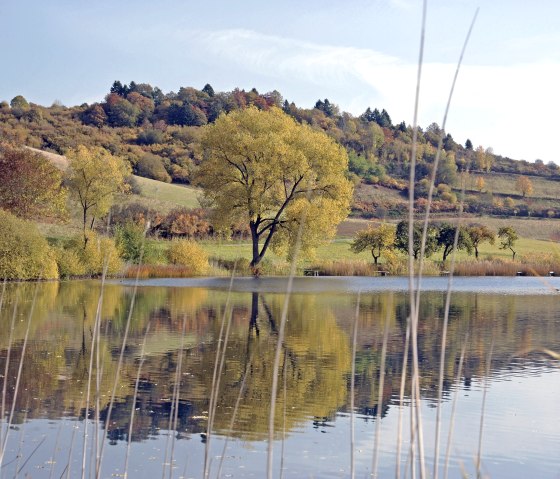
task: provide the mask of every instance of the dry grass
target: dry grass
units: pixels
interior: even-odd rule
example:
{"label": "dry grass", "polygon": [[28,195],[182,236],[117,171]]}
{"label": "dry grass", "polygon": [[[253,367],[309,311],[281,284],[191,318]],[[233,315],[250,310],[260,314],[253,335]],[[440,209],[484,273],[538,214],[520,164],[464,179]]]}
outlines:
{"label": "dry grass", "polygon": [[132,266],[128,266],[124,271],[122,276],[126,278],[136,278],[138,274],[138,279],[159,278],[178,278],[194,276],[191,268],[180,265],[134,265]]}
{"label": "dry grass", "polygon": [[386,271],[381,267],[378,269],[371,263],[360,260],[336,260],[332,261],[326,261],[318,262],[305,269],[308,269],[313,271],[317,271],[320,276],[370,276],[377,275],[379,270]]}
{"label": "dry grass", "polygon": [[[385,273],[392,276],[406,276],[408,269],[408,262],[407,258],[403,256],[394,258],[390,261],[375,265],[370,261],[366,261],[358,259],[354,260],[330,260],[316,261],[304,269],[315,271],[321,276],[378,276]],[[423,267],[423,274],[430,276],[438,276],[441,272],[441,265],[437,262],[427,261]]]}
{"label": "dry grass", "polygon": [[518,275],[529,276],[547,276],[552,272],[560,276],[560,258],[550,255],[526,255],[515,261],[499,258],[477,261],[463,261],[456,264],[454,272],[455,276],[514,276]]}
{"label": "dry grass", "polygon": [[189,208],[196,208],[200,206],[198,199],[199,194],[201,193],[199,189],[193,187],[182,185],[164,183],[159,181],[137,176],[133,176],[141,189],[141,197],[151,200],[156,200],[162,203],[170,203],[172,207],[183,206]]}

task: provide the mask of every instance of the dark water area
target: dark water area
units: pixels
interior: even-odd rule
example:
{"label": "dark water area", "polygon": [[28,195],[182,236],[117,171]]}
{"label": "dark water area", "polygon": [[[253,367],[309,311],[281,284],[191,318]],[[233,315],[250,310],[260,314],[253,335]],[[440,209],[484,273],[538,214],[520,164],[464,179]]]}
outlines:
{"label": "dark water area", "polygon": [[[134,296],[133,281],[111,281],[102,289],[99,281],[7,285],[0,311],[0,365],[3,418],[0,441],[4,446],[0,477],[83,477],[95,477],[96,466],[100,477],[123,477],[128,454],[128,477],[202,478],[206,452],[211,477],[266,477],[266,469],[273,367],[287,285],[285,278],[236,278],[229,293],[229,278],[143,280]],[[454,278],[445,353],[442,402],[438,401],[441,341],[448,278],[424,278],[419,313],[418,340],[420,406],[426,467],[431,478],[434,461],[436,417],[441,412],[440,474],[442,478],[446,451],[449,444],[449,477],[475,476],[480,440],[481,474],[497,478],[560,477],[560,365],[560,278],[524,278]],[[378,477],[394,477],[398,462],[402,477],[411,477],[412,463],[418,475],[420,464],[411,458],[411,355],[404,352],[409,302],[406,278],[296,278],[288,305],[285,335],[281,350],[274,424],[274,477],[304,477],[350,477],[352,454],[357,478],[370,477],[376,456]],[[222,363],[213,425],[207,437],[214,369]],[[404,358],[409,362],[403,399],[399,398]],[[355,371],[352,379],[353,323],[357,324]],[[456,378],[462,349],[466,354],[458,382]],[[384,331],[387,335],[386,358],[382,355]],[[352,382],[354,386],[354,409],[350,407]],[[385,383],[380,392],[381,366]],[[216,357],[225,344],[223,360]]]}

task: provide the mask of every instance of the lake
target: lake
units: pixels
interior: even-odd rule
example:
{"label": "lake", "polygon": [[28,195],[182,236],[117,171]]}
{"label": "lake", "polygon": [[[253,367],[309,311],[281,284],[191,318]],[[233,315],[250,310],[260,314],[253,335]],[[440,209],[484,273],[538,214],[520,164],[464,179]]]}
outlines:
{"label": "lake", "polygon": [[[86,281],[7,284],[0,311],[0,370],[3,392],[0,446],[4,445],[0,477],[62,478],[81,477],[121,477],[144,478],[196,478],[207,477],[266,478],[274,364],[286,295],[286,278],[236,278],[231,285],[228,278],[199,279],[162,279],[141,281],[135,295],[133,281]],[[419,476],[421,465],[417,436],[421,435],[427,476],[432,478],[437,419],[440,415],[439,477],[445,477],[447,451],[449,477],[476,477],[479,452],[481,475],[496,478],[560,478],[560,362],[554,353],[560,353],[560,278],[454,278],[443,370],[442,399],[438,400],[441,341],[448,278],[425,278],[422,282],[417,342],[420,376],[418,381],[419,401],[414,400],[410,369],[413,355],[405,353],[409,301],[406,278],[296,278],[287,309],[283,343],[279,352],[272,463],[274,478],[370,478],[374,467],[378,477],[406,477]],[[408,369],[401,398],[403,361]],[[419,416],[423,424],[419,433],[415,425]]]}

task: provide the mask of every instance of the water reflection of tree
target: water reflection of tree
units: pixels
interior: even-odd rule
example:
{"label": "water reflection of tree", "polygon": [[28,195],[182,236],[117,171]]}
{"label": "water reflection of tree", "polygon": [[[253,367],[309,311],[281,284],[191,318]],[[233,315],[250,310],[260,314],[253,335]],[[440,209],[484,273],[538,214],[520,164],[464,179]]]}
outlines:
{"label": "water reflection of tree", "polygon": [[[286,423],[289,430],[311,416],[331,416],[346,400],[346,374],[349,368],[348,340],[346,335],[337,324],[335,317],[317,306],[311,297],[294,299],[290,304],[284,345],[285,367],[281,373],[286,375],[286,401],[288,413]],[[224,432],[228,429],[232,413],[231,408],[236,400],[245,370],[248,375],[237,419],[236,435],[260,438],[267,435],[272,370],[271,366],[277,341],[277,321],[280,316],[283,299],[283,295],[272,295],[268,297],[252,293],[250,310],[237,306],[233,308],[233,323],[238,324],[237,318],[243,317],[245,326],[232,328],[227,350],[222,385],[219,395],[215,425],[216,432]],[[208,392],[211,386],[211,375],[205,374],[209,367],[194,368],[194,382],[203,383]],[[211,347],[200,350],[202,364],[213,364],[215,356],[215,341]],[[283,422],[284,392],[279,391],[276,424],[277,430],[281,430]]]}
{"label": "water reflection of tree", "polygon": [[[180,390],[178,430],[183,434],[197,434],[204,431],[221,318],[224,314],[226,293],[193,288],[146,288],[139,291],[117,400],[112,415],[114,427],[110,437],[117,441],[128,429],[131,407],[138,407],[133,434],[134,440],[142,440],[168,427],[175,371],[178,361],[183,319],[187,324]],[[27,418],[45,416],[55,418],[67,414],[84,417],[83,402],[99,288],[96,282],[43,283],[38,290],[36,312],[33,316],[16,407],[17,412],[27,410]],[[336,295],[294,295],[290,303],[283,352],[287,360],[281,374],[286,374],[286,424],[289,431],[314,418],[318,425],[347,408],[350,379],[350,333],[354,315],[355,296]],[[444,385],[448,396],[465,336],[469,336],[463,378],[465,385],[484,376],[490,343],[494,340],[492,375],[511,367],[512,355],[517,351],[541,347],[556,349],[560,343],[555,296],[529,297],[454,293],[448,333]],[[281,294],[234,293],[232,297],[231,336],[228,344],[214,427],[217,433],[226,434],[244,372],[249,371],[233,436],[259,438],[266,436],[272,369],[271,365],[277,340],[277,324],[284,298]],[[367,416],[376,416],[381,343],[385,319],[389,319],[389,337],[382,413],[398,402],[397,392],[401,374],[408,299],[401,293],[378,293],[361,297],[355,380],[356,410]],[[425,293],[421,302],[418,345],[420,353],[422,395],[430,400],[436,398],[444,293]],[[110,391],[116,370],[116,360],[130,303],[131,289],[109,284],[105,290],[99,344],[103,369],[101,390]],[[0,317],[0,372],[4,370],[8,344],[10,322],[17,295],[21,299],[12,346],[6,402],[10,408],[34,285],[9,285]],[[149,322],[150,330],[137,404],[132,405],[132,394],[139,363],[139,350]],[[283,426],[284,392],[279,390],[275,430],[281,431]],[[101,417],[109,399],[104,398],[101,404]],[[23,420],[23,411],[15,420]]]}

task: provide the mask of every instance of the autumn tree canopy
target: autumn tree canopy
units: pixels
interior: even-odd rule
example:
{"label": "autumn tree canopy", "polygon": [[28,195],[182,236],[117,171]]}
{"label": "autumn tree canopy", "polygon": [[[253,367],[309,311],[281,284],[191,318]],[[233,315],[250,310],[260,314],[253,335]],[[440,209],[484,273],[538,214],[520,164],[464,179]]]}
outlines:
{"label": "autumn tree canopy", "polygon": [[517,178],[516,184],[517,190],[521,193],[523,198],[533,193],[533,185],[531,181],[527,176],[522,175]]}
{"label": "autumn tree canopy", "polygon": [[356,253],[360,253],[368,248],[371,252],[375,265],[378,265],[378,260],[384,251],[390,251],[394,248],[395,240],[395,226],[388,224],[381,224],[376,226],[370,226],[366,229],[358,232],[355,237],[351,245],[351,250]]}
{"label": "autumn tree canopy", "polygon": [[62,185],[62,174],[53,163],[42,155],[29,149],[20,147],[14,147],[7,144],[0,144],[0,208],[10,211],[17,216],[30,219],[39,217],[62,218],[66,212],[66,191]]}
{"label": "autumn tree canopy", "polygon": [[108,212],[113,202],[113,198],[116,193],[125,191],[127,187],[124,181],[130,173],[130,167],[121,158],[114,156],[105,149],[98,147],[88,148],[80,145],[75,149],[69,150],[66,155],[69,161],[69,167],[67,173],[67,183],[71,193],[78,201],[81,206],[84,236],[84,242],[87,242],[86,230],[88,219],[91,219],[91,229],[96,218],[103,216]]}
{"label": "autumn tree canopy", "polygon": [[233,224],[242,221],[249,226],[253,245],[251,266],[255,268],[260,263],[269,247],[289,256],[297,239],[299,226],[303,218],[305,223],[300,240],[302,250],[309,253],[320,243],[334,236],[337,224],[347,216],[352,195],[352,185],[346,178],[348,158],[344,149],[324,133],[300,124],[277,108],[265,111],[250,107],[221,117],[206,128],[201,142],[207,157],[200,167],[197,179],[210,205],[214,207],[214,226],[228,229]]}
{"label": "autumn tree canopy", "polygon": [[481,243],[488,242],[493,245],[495,241],[495,233],[486,226],[479,224],[472,224],[467,227],[467,234],[469,235],[472,246],[474,250],[476,259],[480,258],[479,257],[479,252],[478,248]]}

